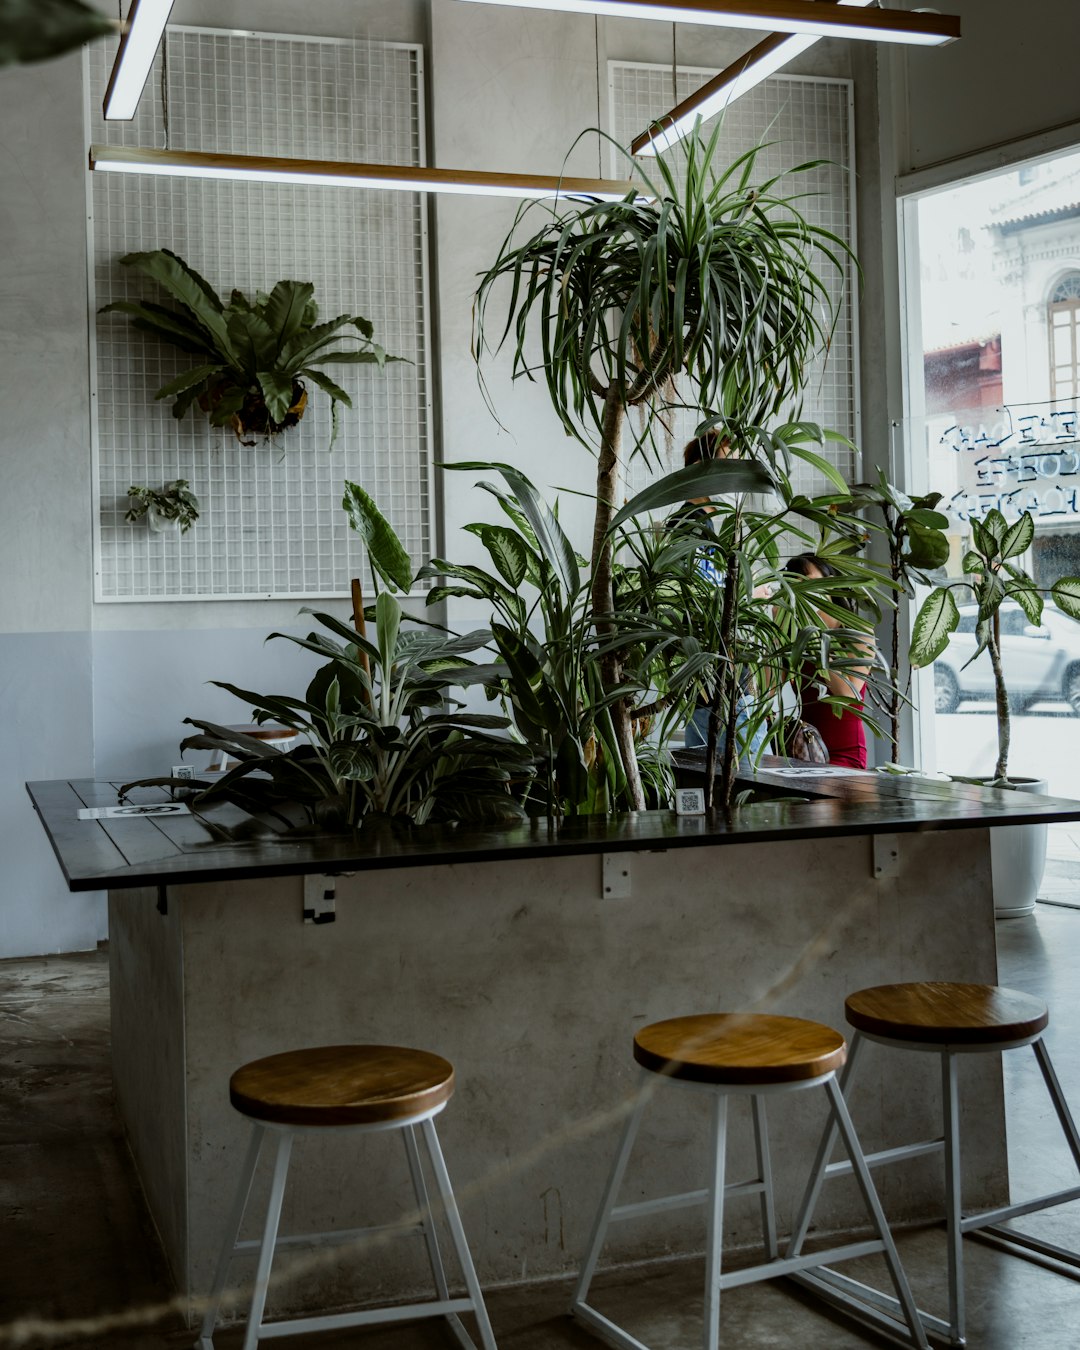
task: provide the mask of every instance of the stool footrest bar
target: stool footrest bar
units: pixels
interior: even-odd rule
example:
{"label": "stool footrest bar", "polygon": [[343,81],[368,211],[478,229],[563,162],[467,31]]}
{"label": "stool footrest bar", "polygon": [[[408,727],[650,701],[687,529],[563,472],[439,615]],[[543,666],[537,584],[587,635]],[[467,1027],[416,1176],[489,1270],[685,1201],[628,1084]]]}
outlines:
{"label": "stool footrest bar", "polygon": [[[319,1233],[278,1236],[275,1248],[323,1245],[339,1245],[391,1232],[401,1236],[411,1236],[424,1233],[421,1224],[388,1224]],[[250,1239],[237,1242],[232,1249],[234,1254],[257,1251],[262,1243],[259,1239]]]}
{"label": "stool footrest bar", "polygon": [[[899,1344],[910,1347],[912,1343],[910,1330],[901,1317],[899,1301],[875,1289],[826,1269],[794,1274],[791,1278],[800,1285],[809,1289],[825,1301],[847,1312],[863,1323],[881,1331]],[[925,1329],[948,1338],[950,1329],[947,1322],[919,1310],[918,1315]]]}
{"label": "stool footrest bar", "polygon": [[1080,1253],[1024,1233],[995,1226],[989,1226],[975,1231],[975,1236],[988,1239],[1005,1246],[1020,1249],[1017,1254],[1031,1256],[1037,1255],[1067,1266],[1080,1273]]}
{"label": "stool footrest bar", "polygon": [[1068,1189],[1046,1195],[1029,1201],[1016,1203],[990,1210],[974,1216],[966,1217],[961,1220],[961,1231],[965,1233],[974,1231],[999,1222],[1069,1202],[1080,1197],[1080,1185]]}
{"label": "stool footrest bar", "polygon": [[[875,1306],[893,1315],[899,1325],[902,1314],[902,1306],[896,1297],[828,1267],[822,1267],[810,1273],[793,1275],[791,1279],[805,1283],[820,1281],[864,1304]],[[947,1321],[920,1309],[918,1315],[926,1330],[948,1337],[950,1329]]]}
{"label": "stool footrest bar", "polygon": [[[611,1211],[609,1222],[619,1221],[641,1217],[660,1212],[703,1205],[709,1200],[710,1193],[706,1188],[694,1191],[656,1198],[616,1207]],[[726,1185],[724,1189],[725,1199],[760,1194],[765,1190],[765,1183],[759,1179]]]}
{"label": "stool footrest bar", "polygon": [[435,1302],[424,1302],[348,1313],[328,1314],[260,1325],[258,1332],[258,1339],[278,1338],[299,1334],[438,1317],[474,1311],[472,1301],[466,1297]]}
{"label": "stool footrest bar", "polygon": [[[863,1155],[867,1166],[872,1167],[890,1164],[894,1162],[941,1152],[945,1140],[939,1139],[895,1147]],[[830,1178],[842,1175],[850,1175],[853,1169],[850,1160],[843,1160],[826,1165],[825,1175]]]}
{"label": "stool footrest bar", "polygon": [[878,1239],[869,1239],[862,1242],[850,1243],[838,1248],[791,1257],[784,1257],[743,1269],[729,1272],[720,1276],[720,1289],[726,1289],[787,1275],[828,1263],[883,1252],[885,1243]]}

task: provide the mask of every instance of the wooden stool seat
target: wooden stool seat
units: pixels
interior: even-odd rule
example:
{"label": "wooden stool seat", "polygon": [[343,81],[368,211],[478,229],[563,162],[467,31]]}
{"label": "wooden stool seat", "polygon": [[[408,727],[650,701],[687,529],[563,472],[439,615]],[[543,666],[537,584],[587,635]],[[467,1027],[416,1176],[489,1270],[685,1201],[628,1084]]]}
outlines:
{"label": "wooden stool seat", "polygon": [[375,1045],[344,1045],[309,1048],[273,1055],[244,1065],[233,1074],[230,1083],[230,1101],[238,1111],[257,1120],[304,1127],[362,1125],[411,1118],[445,1104],[454,1093],[453,1065],[436,1054],[409,1048]]}
{"label": "wooden stool seat", "polygon": [[812,1080],[839,1070],[845,1060],[845,1040],[838,1032],[822,1024],[798,1018],[761,1014],[701,1014],[665,1020],[642,1028],[634,1037],[634,1059],[646,1069],[680,1080],[717,1085],[761,1085]]}
{"label": "wooden stool seat", "polygon": [[936,982],[918,982],[874,987],[858,991],[847,998],[845,1008],[848,1022],[858,1030],[874,1036],[920,1043],[990,1046],[1024,1040],[1042,1033],[1048,1023],[1048,1009],[1041,1000],[1020,991],[989,985]]}

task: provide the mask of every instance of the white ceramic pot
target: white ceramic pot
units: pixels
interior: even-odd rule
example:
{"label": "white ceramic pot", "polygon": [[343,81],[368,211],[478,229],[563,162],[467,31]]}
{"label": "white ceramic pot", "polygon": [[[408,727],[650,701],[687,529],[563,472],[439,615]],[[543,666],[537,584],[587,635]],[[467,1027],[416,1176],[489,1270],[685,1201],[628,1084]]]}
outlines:
{"label": "white ceramic pot", "polygon": [[[1033,913],[1045,865],[1047,842],[1047,826],[1043,824],[1022,825],[991,829],[991,851],[995,915],[997,919],[1023,917]],[[1038,794],[1047,792],[1047,780],[1010,779],[1011,790]]]}

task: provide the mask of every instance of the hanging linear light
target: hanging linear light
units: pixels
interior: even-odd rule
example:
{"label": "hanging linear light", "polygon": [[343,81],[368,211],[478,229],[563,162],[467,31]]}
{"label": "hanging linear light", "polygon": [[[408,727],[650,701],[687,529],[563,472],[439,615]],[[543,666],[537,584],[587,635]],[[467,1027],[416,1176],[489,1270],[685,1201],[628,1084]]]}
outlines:
{"label": "hanging linear light", "polygon": [[134,115],[175,0],[132,0],[120,45],[113,66],[103,104],[104,117],[109,120],[131,119]]}
{"label": "hanging linear light", "polygon": [[538,199],[557,196],[584,196],[616,201],[640,190],[633,182],[625,181],[408,166],[396,166],[224,154],[196,151],[175,151],[95,145],[90,147],[90,169],[97,171],[324,186],[365,188]]}
{"label": "hanging linear light", "polygon": [[959,17],[934,13],[879,9],[853,10],[831,0],[471,0],[475,3],[495,4],[615,17],[639,18],[737,28],[933,46],[947,43],[961,36]]}
{"label": "hanging linear light", "polygon": [[[805,34],[771,34],[667,113],[658,118],[631,143],[632,155],[652,155],[669,148],[685,135],[699,118],[704,122],[718,114],[729,105],[802,54],[820,40],[820,36]],[[839,4],[854,7],[868,7],[874,0],[839,0]]]}

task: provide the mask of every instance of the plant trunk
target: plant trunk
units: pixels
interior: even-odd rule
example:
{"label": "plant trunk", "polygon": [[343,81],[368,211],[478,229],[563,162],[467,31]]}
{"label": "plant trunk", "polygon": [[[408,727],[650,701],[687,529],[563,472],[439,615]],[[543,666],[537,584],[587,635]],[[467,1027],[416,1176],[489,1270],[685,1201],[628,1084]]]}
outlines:
{"label": "plant trunk", "polygon": [[900,698],[898,677],[899,673],[899,652],[900,638],[899,621],[900,617],[899,608],[900,601],[896,597],[892,617],[891,650],[891,685],[889,696],[891,759],[898,763],[899,718]]}
{"label": "plant trunk", "polygon": [[[613,543],[608,532],[616,507],[622,424],[625,416],[623,404],[613,384],[605,395],[601,444],[598,458],[595,514],[592,550],[591,600],[597,636],[603,640],[614,634]],[[644,810],[645,803],[634,742],[630,700],[624,697],[617,700],[611,707],[612,723],[627,784],[627,793],[632,810]],[[617,689],[621,683],[622,665],[616,652],[610,652],[602,658],[601,675],[605,690]]]}
{"label": "plant trunk", "polygon": [[995,612],[992,619],[991,632],[988,648],[994,675],[996,704],[998,739],[998,755],[995,770],[995,780],[1007,780],[1007,766],[1011,735],[1011,727],[1009,703],[1004,677],[1000,648],[1000,620],[999,613]]}
{"label": "plant trunk", "polygon": [[736,631],[736,599],[738,583],[737,559],[733,556],[727,560],[722,596],[721,631],[721,652],[724,658],[719,672],[718,685],[723,691],[721,702],[725,717],[726,736],[721,771],[720,804],[725,810],[730,808],[738,757],[737,734],[739,691],[739,672],[734,658]]}

